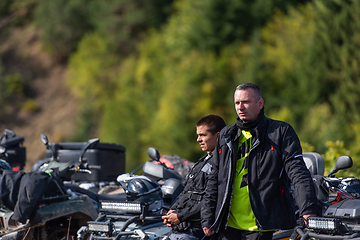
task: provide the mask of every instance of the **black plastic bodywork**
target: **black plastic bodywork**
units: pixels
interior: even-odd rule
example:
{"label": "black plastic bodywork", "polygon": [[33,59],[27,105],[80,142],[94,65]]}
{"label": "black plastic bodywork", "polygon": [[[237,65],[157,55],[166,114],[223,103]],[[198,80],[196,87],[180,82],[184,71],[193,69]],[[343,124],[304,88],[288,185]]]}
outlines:
{"label": "black plastic bodywork", "polygon": [[[77,181],[97,182],[98,181],[116,181],[116,177],[120,174],[124,173],[125,169],[125,152],[126,148],[122,145],[109,143],[98,143],[94,149],[88,149],[84,154],[84,160],[87,162],[89,170],[91,170],[92,174],[77,173],[73,174],[70,180]],[[53,150],[46,150],[46,158],[51,158],[54,151],[54,158],[61,162],[78,162],[79,157],[82,152],[83,147],[88,143],[85,142],[79,142],[75,143],[49,143],[49,147]]]}

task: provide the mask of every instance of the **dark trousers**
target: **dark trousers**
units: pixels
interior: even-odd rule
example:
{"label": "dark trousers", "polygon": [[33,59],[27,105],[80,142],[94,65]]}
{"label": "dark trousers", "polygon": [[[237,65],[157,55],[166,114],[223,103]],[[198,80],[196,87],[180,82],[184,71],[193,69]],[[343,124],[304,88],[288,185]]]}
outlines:
{"label": "dark trousers", "polygon": [[175,228],[172,229],[170,234],[177,238],[169,238],[172,239],[191,239],[184,236],[187,235],[194,237],[198,239],[202,239],[205,236],[203,231],[201,225],[200,221],[193,221],[189,222],[189,221],[179,223]]}
{"label": "dark trousers", "polygon": [[220,239],[223,240],[272,240],[273,233],[275,232],[271,231],[253,231],[241,230],[229,227],[225,228],[227,229],[222,229],[219,234],[220,234]]}

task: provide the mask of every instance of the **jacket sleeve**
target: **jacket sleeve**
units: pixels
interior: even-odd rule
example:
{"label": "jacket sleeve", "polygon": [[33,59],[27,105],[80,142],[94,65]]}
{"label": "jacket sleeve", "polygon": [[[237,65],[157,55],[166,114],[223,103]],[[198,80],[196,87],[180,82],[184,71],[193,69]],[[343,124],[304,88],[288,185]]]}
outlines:
{"label": "jacket sleeve", "polygon": [[201,212],[201,223],[202,227],[207,227],[209,228],[214,224],[215,220],[215,212],[217,203],[218,191],[218,179],[219,155],[218,153],[220,148],[218,144],[217,142],[217,144],[214,151],[212,159],[208,162],[210,163],[212,167],[211,171],[207,176],[205,192],[202,203]]}
{"label": "jacket sleeve", "polygon": [[191,206],[190,207],[186,207],[182,206],[185,204],[189,204],[187,203],[189,200],[187,196],[186,198],[184,191],[178,196],[178,197],[175,203],[172,205],[171,210],[175,210],[176,213],[178,218],[180,221],[181,222],[189,220],[195,217],[197,213],[198,215],[200,214],[200,210],[195,210],[200,207],[198,206],[201,204],[191,204]]}
{"label": "jacket sleeve", "polygon": [[[200,217],[200,209],[201,209],[200,205],[201,204],[196,201],[191,200],[188,191],[190,189],[192,189],[192,184],[193,184],[187,177],[185,182],[183,191],[180,193],[175,202],[171,207],[172,208],[170,209],[175,211],[180,222],[186,221],[194,219],[199,219]],[[195,164],[191,170],[189,174],[191,174],[194,170]]]}
{"label": "jacket sleeve", "polygon": [[201,206],[202,206],[201,202],[199,202],[194,204],[189,208],[179,209],[177,212],[177,216],[180,221],[180,222],[193,220],[195,219],[199,219],[200,212],[201,210]]}
{"label": "jacket sleeve", "polygon": [[310,172],[307,168],[303,159],[301,146],[298,138],[295,132],[291,126],[288,127],[284,135],[283,144],[284,161],[285,167],[286,172],[294,187],[294,197],[299,208],[299,212],[300,216],[307,214],[321,214],[317,202],[315,188]]}

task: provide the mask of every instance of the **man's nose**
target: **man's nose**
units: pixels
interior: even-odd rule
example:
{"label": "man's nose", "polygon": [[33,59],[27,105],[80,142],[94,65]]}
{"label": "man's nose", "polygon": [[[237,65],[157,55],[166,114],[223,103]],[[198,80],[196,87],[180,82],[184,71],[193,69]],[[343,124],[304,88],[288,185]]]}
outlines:
{"label": "man's nose", "polygon": [[239,108],[240,110],[244,109],[244,104],[242,103],[239,104]]}

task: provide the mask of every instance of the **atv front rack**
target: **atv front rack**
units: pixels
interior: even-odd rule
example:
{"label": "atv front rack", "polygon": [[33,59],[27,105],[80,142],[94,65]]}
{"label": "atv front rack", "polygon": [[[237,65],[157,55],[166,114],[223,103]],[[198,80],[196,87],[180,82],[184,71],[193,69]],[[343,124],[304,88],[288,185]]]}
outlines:
{"label": "atv front rack", "polygon": [[333,240],[342,240],[347,239],[356,240],[360,240],[360,235],[359,233],[355,233],[347,235],[334,235],[323,233],[318,233],[308,230],[304,230],[303,228],[297,227],[296,226],[295,230],[300,237],[300,240],[316,239]]}
{"label": "atv front rack", "polygon": [[[158,230],[164,228],[164,225],[160,216],[162,215],[141,217],[140,215],[133,216],[115,215],[102,215],[94,221],[89,221],[88,226],[84,226],[78,230],[78,239],[83,239],[83,237],[90,232],[91,234],[90,239],[99,240],[118,240],[123,237],[126,239],[157,239],[156,235],[153,230],[154,229]],[[168,233],[168,230],[165,229],[164,234]],[[140,226],[136,223],[142,223]],[[131,226],[132,223],[135,226]]]}

